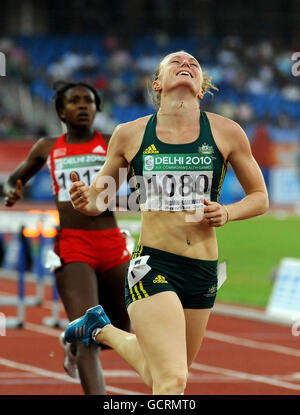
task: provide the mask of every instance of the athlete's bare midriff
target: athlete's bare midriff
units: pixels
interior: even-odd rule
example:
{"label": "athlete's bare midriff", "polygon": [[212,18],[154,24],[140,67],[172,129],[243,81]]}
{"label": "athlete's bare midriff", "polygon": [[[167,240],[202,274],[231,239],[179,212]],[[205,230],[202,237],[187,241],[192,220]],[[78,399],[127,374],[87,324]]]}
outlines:
{"label": "athlete's bare midriff", "polygon": [[215,229],[204,223],[189,222],[185,219],[192,213],[186,212],[167,212],[160,211],[156,212],[141,212],[142,221],[140,239],[139,243],[146,246],[162,250],[187,257],[206,260],[216,260],[218,257],[218,247],[216,237]]}
{"label": "athlete's bare midriff", "polygon": [[115,228],[117,225],[116,219],[113,212],[107,211],[98,216],[88,216],[81,213],[74,209],[71,202],[57,202],[57,195],[56,198],[56,205],[59,213],[60,221],[60,227],[62,228],[84,230],[105,230]]}

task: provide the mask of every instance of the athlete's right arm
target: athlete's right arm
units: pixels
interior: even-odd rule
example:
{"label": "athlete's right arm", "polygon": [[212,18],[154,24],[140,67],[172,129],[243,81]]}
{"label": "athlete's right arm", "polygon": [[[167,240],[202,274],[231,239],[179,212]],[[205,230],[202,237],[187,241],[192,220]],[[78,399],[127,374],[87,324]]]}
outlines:
{"label": "athlete's right arm", "polygon": [[91,216],[96,216],[102,213],[108,208],[115,196],[119,188],[127,178],[129,165],[139,149],[141,144],[145,127],[150,116],[146,116],[130,122],[118,125],[115,129],[109,141],[106,159],[105,163],[90,186],[85,185],[83,181],[78,181],[76,174],[72,175],[73,184],[69,191],[72,204],[74,208],[84,214]]}
{"label": "athlete's right arm", "polygon": [[49,147],[54,141],[53,139],[45,138],[41,138],[34,144],[25,160],[19,164],[13,172],[9,176],[5,182],[3,188],[3,193],[5,197],[5,206],[9,207],[14,205],[22,196],[23,192],[23,185],[41,169],[45,162],[49,153]]}
{"label": "athlete's right arm", "polygon": [[126,158],[126,149],[130,140],[129,133],[131,129],[126,123],[117,126],[109,142],[105,163],[89,187],[83,182],[78,180],[76,173],[72,173],[72,179],[73,183],[69,191],[72,204],[75,209],[89,216],[97,216],[107,209],[115,196],[123,181],[126,179],[129,162]]}

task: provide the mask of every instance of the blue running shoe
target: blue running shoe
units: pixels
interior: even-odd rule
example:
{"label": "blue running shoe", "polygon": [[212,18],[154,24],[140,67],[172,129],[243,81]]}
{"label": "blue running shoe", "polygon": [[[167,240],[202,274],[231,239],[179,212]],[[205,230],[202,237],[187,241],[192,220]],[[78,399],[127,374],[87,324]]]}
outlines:
{"label": "blue running shoe", "polygon": [[105,313],[102,306],[98,305],[87,310],[84,316],[74,320],[68,324],[64,334],[64,339],[70,343],[80,341],[87,344],[94,343],[99,344],[92,339],[92,333],[94,329],[98,328],[102,329],[107,325],[111,324],[110,320]]}

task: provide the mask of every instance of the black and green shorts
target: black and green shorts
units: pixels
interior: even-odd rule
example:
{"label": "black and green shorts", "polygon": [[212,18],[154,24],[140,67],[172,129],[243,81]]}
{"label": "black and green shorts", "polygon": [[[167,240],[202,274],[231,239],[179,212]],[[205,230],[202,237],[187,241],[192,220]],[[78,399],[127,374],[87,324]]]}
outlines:
{"label": "black and green shorts", "polygon": [[200,309],[205,308],[212,308],[214,304],[217,292],[218,276],[217,277],[218,260],[201,260],[178,255],[157,249],[141,246],[136,248],[132,255],[128,268],[125,286],[125,300],[127,308],[133,302],[164,291],[174,291],[178,296],[184,308]]}

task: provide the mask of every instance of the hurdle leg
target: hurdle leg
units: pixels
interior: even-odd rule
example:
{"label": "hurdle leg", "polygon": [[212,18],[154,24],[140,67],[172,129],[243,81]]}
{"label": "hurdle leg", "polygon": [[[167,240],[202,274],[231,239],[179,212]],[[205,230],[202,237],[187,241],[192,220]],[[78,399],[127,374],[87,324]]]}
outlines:
{"label": "hurdle leg", "polygon": [[44,242],[44,238],[40,234],[38,241],[39,244],[38,249],[36,260],[36,266],[34,267],[34,271],[36,275],[36,294],[32,296],[28,296],[25,298],[25,302],[26,306],[38,306],[42,305],[44,297],[44,284],[43,286],[44,280],[43,282],[44,275],[43,256]]}
{"label": "hurdle leg", "polygon": [[24,326],[25,320],[25,282],[26,260],[25,247],[23,242],[20,237],[20,248],[19,252],[18,271],[19,278],[18,281],[18,286],[17,309],[17,318],[11,317],[6,318],[6,328],[20,328]]}
{"label": "hurdle leg", "polygon": [[43,303],[44,297],[44,282],[45,268],[43,262],[45,240],[42,234],[39,237],[39,246],[37,262],[37,295],[36,297],[37,305],[41,305]]}
{"label": "hurdle leg", "polygon": [[69,322],[67,319],[61,319],[60,316],[60,305],[59,296],[56,284],[56,282],[54,274],[52,274],[52,279],[53,283],[52,288],[52,299],[51,316],[43,319],[43,323],[47,326],[59,328],[65,328]]}

